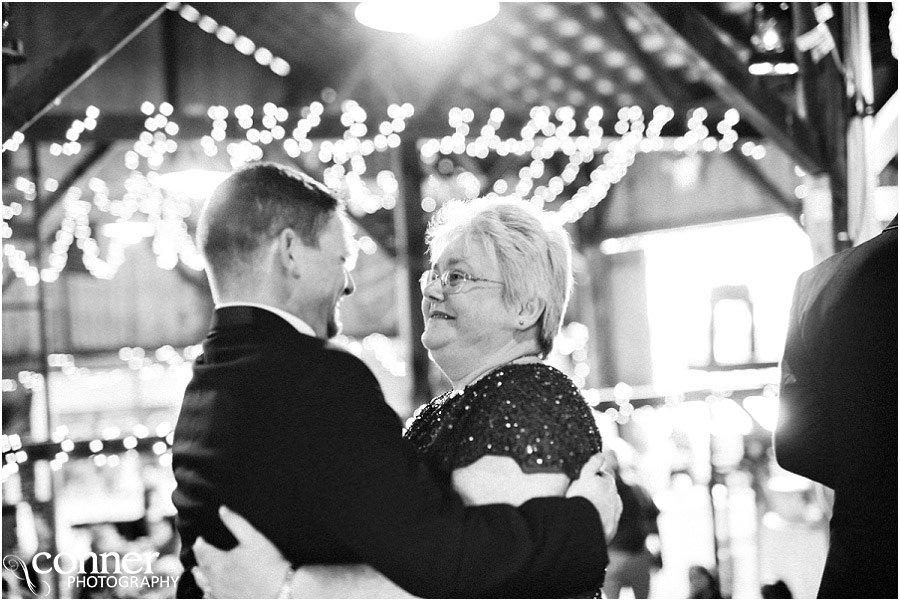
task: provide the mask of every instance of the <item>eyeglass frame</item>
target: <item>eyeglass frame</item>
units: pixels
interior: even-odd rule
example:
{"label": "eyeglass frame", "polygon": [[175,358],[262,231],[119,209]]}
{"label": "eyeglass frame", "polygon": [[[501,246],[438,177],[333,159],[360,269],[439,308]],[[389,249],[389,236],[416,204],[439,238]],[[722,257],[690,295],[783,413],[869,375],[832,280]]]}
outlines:
{"label": "eyeglass frame", "polygon": [[[420,288],[423,295],[430,284],[436,281],[440,281],[443,292],[447,294],[454,294],[464,292],[463,287],[466,282],[480,282],[504,285],[504,282],[483,278],[476,277],[457,269],[451,269],[445,272],[441,273],[434,269],[428,269],[423,272],[419,278]],[[462,277],[462,281],[458,284],[452,285],[447,281],[451,274],[455,274]],[[438,274],[434,277],[430,277],[432,274]]]}

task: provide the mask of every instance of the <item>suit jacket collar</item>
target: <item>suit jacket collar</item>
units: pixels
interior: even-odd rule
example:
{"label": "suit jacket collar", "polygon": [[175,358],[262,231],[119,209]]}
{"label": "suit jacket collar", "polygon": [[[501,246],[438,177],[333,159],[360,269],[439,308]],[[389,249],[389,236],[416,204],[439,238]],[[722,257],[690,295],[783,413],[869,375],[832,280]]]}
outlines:
{"label": "suit jacket collar", "polygon": [[253,302],[233,302],[216,305],[216,309],[219,309],[234,306],[256,307],[271,312],[285,320],[301,333],[313,337],[317,337],[312,327],[300,318],[280,308],[264,304]]}
{"label": "suit jacket collar", "polygon": [[251,306],[237,306],[233,305],[215,309],[210,327],[211,331],[241,327],[248,327],[261,330],[276,331],[280,330],[313,339],[319,339],[300,332],[286,320],[273,312],[262,308]]}

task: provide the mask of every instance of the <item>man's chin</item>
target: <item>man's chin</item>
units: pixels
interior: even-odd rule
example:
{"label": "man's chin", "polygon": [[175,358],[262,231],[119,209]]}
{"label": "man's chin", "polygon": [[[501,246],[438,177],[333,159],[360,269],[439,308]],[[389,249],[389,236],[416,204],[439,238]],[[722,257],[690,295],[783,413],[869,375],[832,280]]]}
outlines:
{"label": "man's chin", "polygon": [[338,304],[336,303],[329,318],[326,323],[326,335],[327,339],[331,339],[339,335],[342,330],[342,324],[340,320],[340,312]]}

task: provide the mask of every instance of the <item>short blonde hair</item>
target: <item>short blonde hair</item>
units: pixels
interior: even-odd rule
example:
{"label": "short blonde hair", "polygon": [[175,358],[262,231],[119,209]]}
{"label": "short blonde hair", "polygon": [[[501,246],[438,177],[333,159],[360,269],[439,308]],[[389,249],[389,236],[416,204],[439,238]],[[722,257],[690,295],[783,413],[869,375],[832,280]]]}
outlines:
{"label": "short blonde hair", "polygon": [[464,201],[454,200],[446,203],[431,220],[426,235],[429,253],[432,258],[440,255],[449,244],[460,239],[483,244],[497,259],[503,284],[503,299],[509,306],[535,299],[545,305],[539,321],[539,343],[543,356],[549,354],[562,323],[573,285],[570,237],[560,222],[552,219],[551,215],[529,202],[513,197],[491,197]]}

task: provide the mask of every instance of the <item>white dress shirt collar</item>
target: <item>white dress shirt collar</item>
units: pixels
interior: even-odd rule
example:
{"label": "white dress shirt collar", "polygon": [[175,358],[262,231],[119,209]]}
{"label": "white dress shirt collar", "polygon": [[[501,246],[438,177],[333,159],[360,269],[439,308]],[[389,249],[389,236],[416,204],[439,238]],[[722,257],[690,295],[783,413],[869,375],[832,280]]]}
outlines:
{"label": "white dress shirt collar", "polygon": [[273,313],[282,318],[294,327],[299,333],[313,337],[317,337],[313,328],[297,316],[276,307],[260,303],[250,302],[229,302],[218,304],[214,307],[217,309],[229,307],[246,306],[262,309]]}

